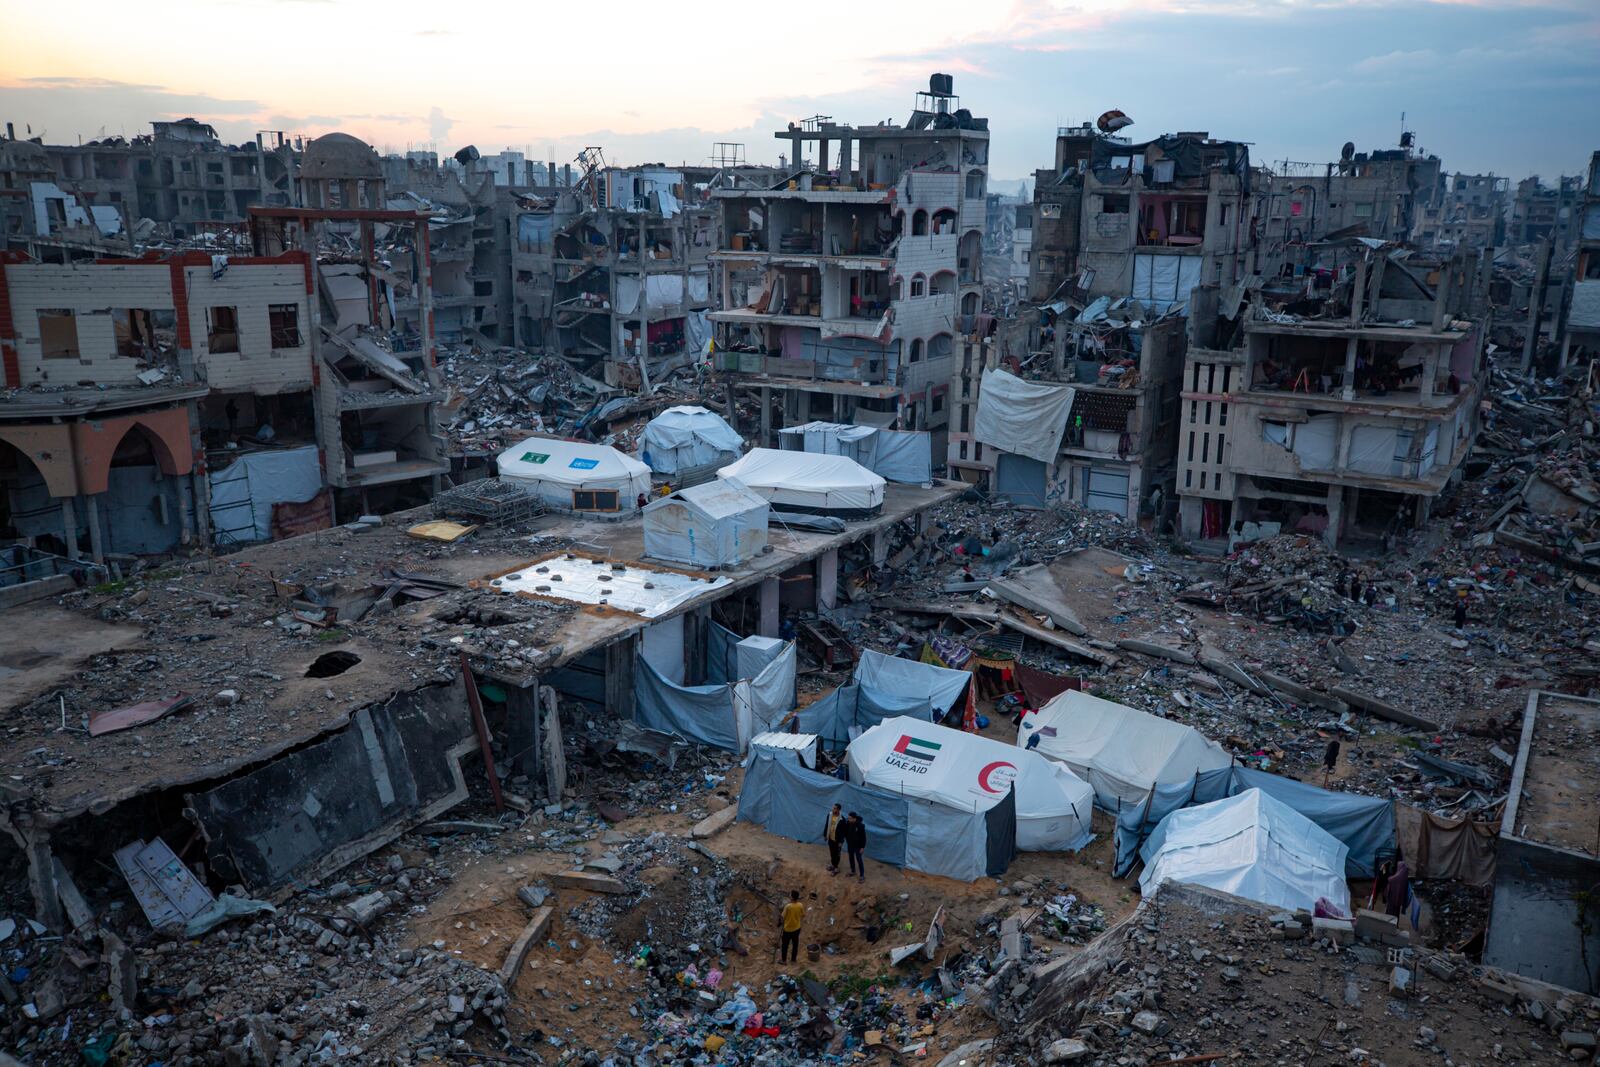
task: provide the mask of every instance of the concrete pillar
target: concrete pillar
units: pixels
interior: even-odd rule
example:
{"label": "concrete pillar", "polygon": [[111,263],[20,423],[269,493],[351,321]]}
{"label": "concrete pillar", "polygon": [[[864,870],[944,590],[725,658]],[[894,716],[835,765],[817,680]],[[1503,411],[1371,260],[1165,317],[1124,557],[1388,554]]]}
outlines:
{"label": "concrete pillar", "polygon": [[103,534],[98,505],[98,494],[85,494],[86,517],[89,527],[92,559],[98,564],[104,562]]}
{"label": "concrete pillar", "polygon": [[62,497],[61,506],[63,533],[63,539],[66,545],[68,559],[77,559],[80,555],[80,551],[77,538],[77,521],[72,497]]}
{"label": "concrete pillar", "polygon": [[839,142],[839,168],[841,179],[847,183],[852,183],[852,139],[844,135]]}
{"label": "concrete pillar", "polygon": [[835,548],[828,551],[816,559],[816,601],[819,612],[825,608],[831,610],[837,606],[838,584],[838,572],[839,550]]}
{"label": "concrete pillar", "polygon": [[1347,341],[1344,365],[1342,376],[1342,399],[1347,400],[1353,400],[1355,395],[1354,383],[1359,344],[1358,337],[1351,336]]}
{"label": "concrete pillar", "polygon": [[759,442],[761,447],[772,447],[771,388],[763,385],[759,390],[760,404]]}
{"label": "concrete pillar", "polygon": [[780,611],[780,580],[776,577],[769,577],[762,580],[759,591],[758,635],[777,638],[781,624]]}
{"label": "concrete pillar", "polygon": [[541,765],[539,719],[541,712],[538,697],[538,685],[537,681],[525,687],[507,687],[507,709],[506,713],[509,752],[508,771],[511,775],[525,776],[538,783],[541,779],[540,769]]}
{"label": "concrete pillar", "polygon": [[24,829],[23,834],[28,864],[28,878],[30,890],[34,898],[36,911],[34,918],[52,931],[65,931],[65,916],[54,872],[54,860],[48,833],[42,830]]}
{"label": "concrete pillar", "polygon": [[880,566],[886,563],[889,553],[889,533],[887,529],[879,529],[872,534],[871,548],[873,564]]}
{"label": "concrete pillar", "polygon": [[637,638],[627,638],[613,643],[605,648],[605,700],[607,709],[620,719],[632,719],[634,714],[634,663]]}
{"label": "concrete pillar", "polygon": [[1433,397],[1440,359],[1443,352],[1443,346],[1438,344],[1429,345],[1429,351],[1424,358],[1421,377],[1419,385],[1419,400],[1426,401]]}
{"label": "concrete pillar", "polygon": [[[1331,548],[1337,547],[1344,519],[1344,489],[1340,486],[1330,486],[1327,493],[1326,506],[1329,521],[1323,536],[1326,545]],[[1350,489],[1352,495],[1359,490]]]}

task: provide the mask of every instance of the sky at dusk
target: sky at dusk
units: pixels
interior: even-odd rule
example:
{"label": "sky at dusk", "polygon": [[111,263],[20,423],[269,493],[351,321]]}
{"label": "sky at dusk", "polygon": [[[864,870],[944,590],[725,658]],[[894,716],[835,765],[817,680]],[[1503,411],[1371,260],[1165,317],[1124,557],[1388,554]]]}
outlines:
{"label": "sky at dusk", "polygon": [[612,162],[707,162],[713,141],[743,142],[751,162],[774,162],[786,145],[772,136],[788,122],[819,113],[854,124],[904,120],[930,72],[952,73],[963,106],[990,120],[992,182],[1026,177],[1052,160],[1054,130],[1120,107],[1136,121],[1126,133],[1141,140],[1185,129],[1251,142],[1255,161],[1327,162],[1347,139],[1363,150],[1392,147],[1404,123],[1448,170],[1508,175],[1579,173],[1600,143],[1600,0],[1015,0],[880,0],[876,3],[818,0],[788,6],[716,0],[680,4],[414,3],[409,0],[152,0],[134,5],[88,0],[57,5],[0,1],[0,117],[55,144],[149,132],[149,121],[191,116],[213,124],[226,141],[243,141],[266,129],[308,136],[343,129],[387,151],[432,147],[447,155],[469,142],[487,156],[508,147],[564,164],[586,145],[601,145]]}

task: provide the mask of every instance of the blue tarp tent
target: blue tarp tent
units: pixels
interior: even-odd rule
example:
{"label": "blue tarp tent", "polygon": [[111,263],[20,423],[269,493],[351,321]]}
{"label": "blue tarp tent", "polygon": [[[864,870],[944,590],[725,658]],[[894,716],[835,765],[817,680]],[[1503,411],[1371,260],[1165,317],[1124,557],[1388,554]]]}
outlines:
{"label": "blue tarp tent", "polygon": [[929,700],[936,720],[944,718],[953,708],[964,708],[967,690],[973,679],[969,671],[956,670],[867,650],[862,652],[852,680],[874,692]]}
{"label": "blue tarp tent", "polygon": [[828,748],[844,748],[859,734],[887,719],[904,716],[930,721],[934,720],[931,704],[927,698],[880,691],[866,685],[848,685],[839,687],[801,710],[796,715],[799,731],[820,736]]}

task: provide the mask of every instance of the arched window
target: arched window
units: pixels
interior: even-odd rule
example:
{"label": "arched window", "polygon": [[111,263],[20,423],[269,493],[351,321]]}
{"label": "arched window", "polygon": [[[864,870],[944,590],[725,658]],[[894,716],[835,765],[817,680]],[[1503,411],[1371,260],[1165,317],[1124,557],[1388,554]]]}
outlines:
{"label": "arched window", "polygon": [[942,270],[935,273],[930,280],[929,292],[933,295],[950,294],[956,292],[956,275],[954,271],[948,270]]}
{"label": "arched window", "polygon": [[975,292],[969,292],[962,297],[961,309],[960,313],[964,315],[974,315],[978,313],[980,305],[979,302],[979,295]]}
{"label": "arched window", "polygon": [[948,333],[941,333],[936,335],[928,341],[927,350],[927,356],[930,361],[949,357],[953,354],[953,336]]}
{"label": "arched window", "polygon": [[933,225],[932,231],[934,235],[945,234],[952,234],[956,231],[957,217],[956,212],[951,209],[940,209],[934,213],[932,221]]}
{"label": "arched window", "polygon": [[910,284],[910,297],[917,298],[926,295],[926,290],[927,284],[925,276],[921,272],[913,275]]}
{"label": "arched window", "polygon": [[909,362],[913,364],[921,362],[923,357],[924,343],[920,338],[912,341],[910,348]]}
{"label": "arched window", "polygon": [[927,235],[929,222],[928,213],[922,209],[918,209],[913,213],[912,226],[912,235]]}

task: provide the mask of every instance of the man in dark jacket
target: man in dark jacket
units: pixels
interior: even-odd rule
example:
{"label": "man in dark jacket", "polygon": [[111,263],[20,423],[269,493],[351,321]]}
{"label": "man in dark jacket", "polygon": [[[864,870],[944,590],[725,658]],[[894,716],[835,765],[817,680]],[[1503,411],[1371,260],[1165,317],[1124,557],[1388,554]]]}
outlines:
{"label": "man in dark jacket", "polygon": [[846,820],[842,812],[841,805],[835,803],[825,821],[825,838],[830,858],[829,870],[830,875],[836,875],[839,867],[841,849],[843,845]]}
{"label": "man in dark jacket", "polygon": [[857,875],[859,881],[864,881],[865,872],[864,859],[864,851],[866,843],[866,834],[865,825],[859,813],[851,812],[844,825],[844,841],[848,854],[850,873]]}

